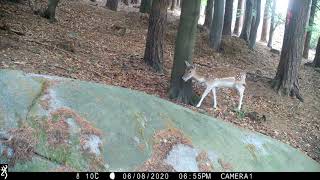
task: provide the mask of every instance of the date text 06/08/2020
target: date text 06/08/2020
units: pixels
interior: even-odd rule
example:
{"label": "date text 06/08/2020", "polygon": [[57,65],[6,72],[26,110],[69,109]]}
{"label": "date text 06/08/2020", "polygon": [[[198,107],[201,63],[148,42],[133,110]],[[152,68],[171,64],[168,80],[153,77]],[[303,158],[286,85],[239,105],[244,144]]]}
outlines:
{"label": "date text 06/08/2020", "polygon": [[158,172],[147,173],[141,172],[137,172],[133,173],[122,173],[122,179],[128,180],[139,179],[143,180],[146,179],[152,179],[150,180],[157,179],[163,180],[172,179],[188,180],[190,179],[207,180],[216,179],[220,179],[225,180],[223,179],[229,180],[227,179],[236,180],[249,179],[253,179],[252,173],[230,173],[232,172],[226,173],[219,173],[199,172],[195,173],[185,172],[174,173]]}

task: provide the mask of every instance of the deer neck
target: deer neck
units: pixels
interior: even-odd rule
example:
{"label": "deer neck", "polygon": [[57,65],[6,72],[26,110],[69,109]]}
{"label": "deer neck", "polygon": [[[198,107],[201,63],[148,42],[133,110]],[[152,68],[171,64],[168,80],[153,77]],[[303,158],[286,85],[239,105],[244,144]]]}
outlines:
{"label": "deer neck", "polygon": [[206,82],[206,78],[204,76],[197,73],[195,73],[195,75],[193,77],[194,79],[201,83]]}

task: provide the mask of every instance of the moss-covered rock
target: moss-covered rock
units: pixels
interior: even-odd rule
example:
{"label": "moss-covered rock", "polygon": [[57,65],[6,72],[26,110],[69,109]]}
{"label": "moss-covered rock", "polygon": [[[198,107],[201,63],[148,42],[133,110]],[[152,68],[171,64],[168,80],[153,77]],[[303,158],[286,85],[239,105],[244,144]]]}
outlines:
{"label": "moss-covered rock", "polygon": [[[277,171],[320,171],[320,165],[299,151],[278,141],[258,133],[236,127],[233,125],[193,111],[164,100],[139,92],[122,88],[68,79],[30,74],[26,74],[18,71],[0,70],[0,136],[0,140],[0,162],[11,162],[11,171],[184,171]],[[32,156],[28,158],[24,158],[19,155],[13,139],[17,140],[21,134],[17,133],[26,129],[30,130],[29,139],[36,139],[28,144],[31,150]]]}

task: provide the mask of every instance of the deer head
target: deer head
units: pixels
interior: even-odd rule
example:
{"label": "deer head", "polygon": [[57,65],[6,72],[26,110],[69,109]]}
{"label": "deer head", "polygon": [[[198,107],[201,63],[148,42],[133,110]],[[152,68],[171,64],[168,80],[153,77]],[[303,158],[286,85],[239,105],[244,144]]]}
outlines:
{"label": "deer head", "polygon": [[195,66],[190,64],[189,62],[185,61],[186,66],[184,75],[183,75],[182,79],[185,81],[187,81],[193,77],[194,77],[194,76],[196,73],[196,68]]}

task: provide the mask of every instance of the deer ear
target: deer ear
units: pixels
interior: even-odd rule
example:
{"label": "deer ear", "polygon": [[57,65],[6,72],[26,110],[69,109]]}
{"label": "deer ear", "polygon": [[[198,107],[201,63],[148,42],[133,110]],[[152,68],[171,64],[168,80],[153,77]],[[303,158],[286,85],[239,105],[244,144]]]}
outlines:
{"label": "deer ear", "polygon": [[191,66],[189,62],[185,61],[186,66],[189,67]]}

